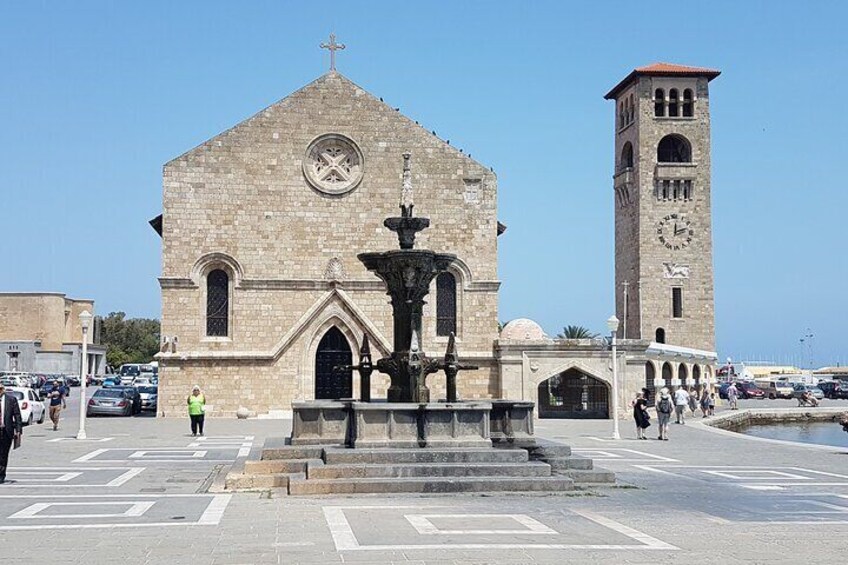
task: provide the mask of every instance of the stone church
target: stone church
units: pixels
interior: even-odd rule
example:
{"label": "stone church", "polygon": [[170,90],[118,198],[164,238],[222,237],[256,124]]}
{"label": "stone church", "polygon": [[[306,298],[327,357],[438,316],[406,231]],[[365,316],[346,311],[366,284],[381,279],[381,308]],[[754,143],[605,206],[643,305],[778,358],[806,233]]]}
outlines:
{"label": "stone church", "polygon": [[[260,417],[287,416],[293,400],[353,397],[359,389],[357,372],[333,370],[336,366],[355,363],[365,334],[377,359],[391,351],[392,319],[384,285],[355,258],[359,252],[392,250],[398,243],[381,222],[398,212],[405,151],[410,153],[417,215],[430,217],[432,227],[419,234],[418,248],[457,254],[456,267],[434,279],[426,307],[422,346],[430,355],[440,355],[453,331],[462,360],[480,368],[460,374],[458,392],[461,398],[508,398],[534,400],[542,417],[609,417],[611,357],[607,340],[553,340],[530,320],[512,321],[499,334],[497,253],[498,239],[506,228],[497,219],[497,176],[489,169],[333,70],[310,84],[164,165],[163,214],[150,222],[162,238],[162,351],[160,355],[160,416],[183,416],[187,392],[197,383],[204,389],[215,416],[233,416],[241,407]],[[713,71],[670,66],[657,73],[638,69],[607,95],[617,102],[615,195],[616,201],[616,300],[618,316],[624,320],[617,363],[623,377],[622,401],[647,384],[706,384],[714,368],[709,208],[709,122],[706,87]],[[656,138],[677,128],[687,141],[690,160],[670,166],[655,162]],[[672,288],[683,288],[686,305],[678,317],[674,299],[667,324],[660,304]],[[655,240],[659,229],[677,248],[682,227],[698,231],[686,249],[669,249]],[[373,397],[385,397],[389,378],[376,372],[372,377]],[[428,378],[434,399],[444,398],[444,375]],[[663,116],[653,114],[660,86],[663,90]]]}

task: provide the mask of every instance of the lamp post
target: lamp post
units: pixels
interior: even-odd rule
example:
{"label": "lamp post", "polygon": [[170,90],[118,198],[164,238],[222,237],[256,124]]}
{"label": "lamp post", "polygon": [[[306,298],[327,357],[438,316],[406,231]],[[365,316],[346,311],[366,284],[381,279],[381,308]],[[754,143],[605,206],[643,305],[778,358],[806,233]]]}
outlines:
{"label": "lamp post", "polygon": [[611,439],[620,440],[620,434],[618,417],[619,407],[619,390],[617,360],[617,333],[619,325],[619,319],[614,315],[607,320],[607,326],[611,334],[612,371],[613,375],[612,390],[613,435]]}
{"label": "lamp post", "polygon": [[84,309],[79,315],[82,331],[82,349],[81,354],[82,358],[81,367],[80,390],[80,401],[79,430],[76,439],[81,440],[86,439],[85,425],[86,409],[86,394],[88,365],[87,352],[87,339],[88,331],[93,315]]}

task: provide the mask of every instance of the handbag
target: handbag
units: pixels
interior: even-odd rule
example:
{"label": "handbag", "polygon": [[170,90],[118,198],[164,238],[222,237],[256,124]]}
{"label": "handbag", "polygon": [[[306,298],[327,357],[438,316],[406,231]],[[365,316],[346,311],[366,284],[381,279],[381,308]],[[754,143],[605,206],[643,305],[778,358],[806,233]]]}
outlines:
{"label": "handbag", "polygon": [[13,437],[13,449],[18,449],[21,445],[21,441],[22,435],[20,432],[16,432]]}

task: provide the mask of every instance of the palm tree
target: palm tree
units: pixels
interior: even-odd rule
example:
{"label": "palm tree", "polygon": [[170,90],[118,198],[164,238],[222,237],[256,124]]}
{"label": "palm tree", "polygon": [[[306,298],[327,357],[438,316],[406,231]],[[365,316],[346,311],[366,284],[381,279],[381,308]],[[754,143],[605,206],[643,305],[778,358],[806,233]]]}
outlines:
{"label": "palm tree", "polygon": [[597,333],[592,332],[586,327],[575,325],[569,325],[564,327],[562,332],[556,336],[560,339],[594,339],[598,337]]}

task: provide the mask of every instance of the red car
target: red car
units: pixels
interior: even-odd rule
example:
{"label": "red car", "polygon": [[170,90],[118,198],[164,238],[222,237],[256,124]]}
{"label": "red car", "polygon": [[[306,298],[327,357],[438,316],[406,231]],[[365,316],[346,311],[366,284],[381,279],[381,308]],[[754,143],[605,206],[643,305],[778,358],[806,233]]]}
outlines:
{"label": "red car", "polygon": [[761,389],[757,387],[754,383],[746,382],[737,382],[736,386],[740,391],[740,397],[748,399],[751,398],[757,399],[761,399],[765,398],[765,392]]}

